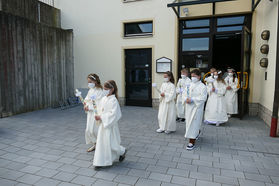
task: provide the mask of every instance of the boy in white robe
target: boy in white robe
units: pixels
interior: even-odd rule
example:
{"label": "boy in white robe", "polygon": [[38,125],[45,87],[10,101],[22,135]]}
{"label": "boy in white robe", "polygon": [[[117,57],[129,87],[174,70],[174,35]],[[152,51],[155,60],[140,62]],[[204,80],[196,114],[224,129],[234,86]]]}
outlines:
{"label": "boy in white robe", "polygon": [[186,89],[190,86],[191,80],[188,76],[188,70],[186,69],[182,69],[181,72],[181,77],[178,81],[176,89],[177,97],[176,103],[177,115],[177,121],[185,122],[185,104],[183,104],[182,96],[185,90],[186,91],[188,90]]}
{"label": "boy in white robe", "polygon": [[203,117],[204,108],[204,104],[207,98],[207,94],[206,87],[201,81],[201,74],[200,70],[196,69],[194,69],[191,73],[191,78],[192,82],[190,86],[190,89],[188,94],[184,94],[183,99],[185,100],[186,104],[186,116],[185,114],[186,122],[186,129],[185,138],[189,138],[189,143],[186,148],[187,150],[191,150],[195,148],[195,143],[196,139],[199,135]]}
{"label": "boy in white robe", "polygon": [[207,85],[207,91],[209,96],[207,101],[204,118],[204,122],[207,124],[216,124],[216,126],[218,126],[223,123],[226,123],[228,120],[226,109],[225,92],[226,94],[226,86],[225,82],[222,77],[222,73],[220,70],[217,74],[217,72],[214,73],[214,77],[215,81],[214,82]]}
{"label": "boy in white robe", "polygon": [[94,74],[89,74],[87,78],[89,90],[87,95],[85,99],[84,100],[84,110],[86,111],[87,115],[87,123],[85,133],[85,140],[86,144],[90,144],[93,145],[89,148],[88,148],[87,152],[90,152],[95,150],[97,137],[98,130],[98,126],[96,124],[95,116],[94,112],[93,103],[92,97],[97,105],[97,107],[100,101],[103,96],[103,91],[101,83],[98,75]]}
{"label": "boy in white robe", "polygon": [[238,93],[237,95],[238,87],[238,80],[235,73],[233,69],[228,69],[228,75],[225,79],[225,81],[227,88],[226,88],[227,90],[225,95],[226,103],[226,108],[228,116],[229,117],[234,114],[238,114]]}
{"label": "boy in white robe", "polygon": [[118,96],[117,94],[118,90],[115,81],[111,80],[104,83],[104,96],[101,101],[98,110],[98,116],[95,116],[95,120],[100,121],[99,131],[98,132],[96,148],[93,163],[95,167],[95,171],[102,167],[110,166],[117,160],[121,162],[125,159],[126,149],[120,145],[121,141],[120,134],[118,126],[118,122],[122,115],[121,112],[118,100]]}
{"label": "boy in white robe", "polygon": [[160,91],[161,93],[160,98],[160,102],[158,114],[159,129],[156,130],[157,133],[161,133],[164,132],[167,134],[176,131],[176,108],[175,103],[176,91],[174,83],[174,78],[172,72],[167,71],[164,75],[164,82],[161,87]]}

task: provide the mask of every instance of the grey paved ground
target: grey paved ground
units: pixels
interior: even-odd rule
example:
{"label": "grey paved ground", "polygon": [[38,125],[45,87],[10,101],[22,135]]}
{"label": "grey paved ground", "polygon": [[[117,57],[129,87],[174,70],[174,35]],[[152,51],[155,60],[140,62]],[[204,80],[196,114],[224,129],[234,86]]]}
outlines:
{"label": "grey paved ground", "polygon": [[56,185],[122,185],[142,185],[147,186],[160,185],[164,186],[179,185],[202,186],[249,185],[253,186],[264,185],[268,186],[279,185],[279,139],[269,138],[268,133],[269,129],[258,118],[248,118],[244,120],[232,119],[226,125],[217,128],[213,126],[203,126],[202,135],[198,142],[198,148],[190,152],[185,149],[186,143],[183,137],[185,126],[178,123],[178,132],[169,135],[163,134],[155,134],[156,124],[157,111],[150,108],[126,107],[122,108],[123,117],[120,123],[120,129],[123,143],[128,149],[127,159],[122,163],[117,163],[113,166],[98,172],[94,171],[92,164],[93,153],[85,152],[87,147],[84,143],[84,133],[86,117],[80,106],[72,109],[62,111],[50,109],[23,114],[0,120],[0,185],[45,185],[49,186]]}

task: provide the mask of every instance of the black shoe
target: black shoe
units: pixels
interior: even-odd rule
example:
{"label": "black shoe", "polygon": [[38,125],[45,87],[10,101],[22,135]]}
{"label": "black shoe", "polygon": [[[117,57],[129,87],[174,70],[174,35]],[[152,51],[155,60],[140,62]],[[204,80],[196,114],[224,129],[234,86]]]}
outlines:
{"label": "black shoe", "polygon": [[185,122],[185,121],[184,117],[182,120],[181,118],[181,122]]}
{"label": "black shoe", "polygon": [[182,118],[177,118],[176,120],[178,123],[181,119]]}
{"label": "black shoe", "polygon": [[94,169],[96,171],[100,170],[102,167],[100,166],[95,166]]}
{"label": "black shoe", "polygon": [[127,153],[127,152],[126,148],[124,154],[119,157],[119,162],[120,162],[124,161],[126,153]]}

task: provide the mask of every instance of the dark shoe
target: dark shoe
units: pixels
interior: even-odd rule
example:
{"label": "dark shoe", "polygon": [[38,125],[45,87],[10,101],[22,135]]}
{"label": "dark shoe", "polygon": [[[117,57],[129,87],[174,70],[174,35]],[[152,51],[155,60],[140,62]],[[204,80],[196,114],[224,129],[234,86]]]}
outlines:
{"label": "dark shoe", "polygon": [[119,157],[119,162],[120,162],[124,161],[126,153],[127,153],[127,152],[126,148],[124,154]]}
{"label": "dark shoe", "polygon": [[95,166],[94,169],[96,171],[100,170],[102,167],[100,166]]}
{"label": "dark shoe", "polygon": [[181,122],[185,122],[185,121],[184,117],[182,120],[181,118]]}
{"label": "dark shoe", "polygon": [[186,148],[186,149],[191,151],[192,150],[195,148],[195,144],[189,143]]}
{"label": "dark shoe", "polygon": [[176,121],[178,122],[182,119],[179,118],[177,118]]}

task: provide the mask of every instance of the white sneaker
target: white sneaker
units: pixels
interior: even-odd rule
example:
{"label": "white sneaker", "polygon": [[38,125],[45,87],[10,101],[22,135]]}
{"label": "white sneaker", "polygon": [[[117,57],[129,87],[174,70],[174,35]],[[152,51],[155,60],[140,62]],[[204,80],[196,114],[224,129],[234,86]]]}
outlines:
{"label": "white sneaker", "polygon": [[227,118],[231,118],[231,114],[226,115],[229,117]]}
{"label": "white sneaker", "polygon": [[193,150],[195,147],[195,145],[191,143],[189,143],[186,148],[188,150]]}
{"label": "white sneaker", "polygon": [[170,131],[165,131],[164,130],[165,134],[170,134],[172,132]]}
{"label": "white sneaker", "polygon": [[157,133],[161,133],[165,131],[163,130],[159,128],[159,129],[156,130]]}
{"label": "white sneaker", "polygon": [[220,125],[220,123],[218,123],[217,122],[216,127],[219,127]]}

